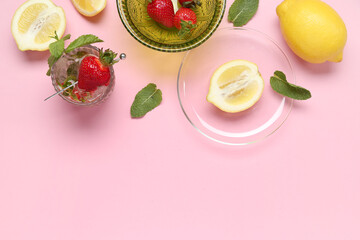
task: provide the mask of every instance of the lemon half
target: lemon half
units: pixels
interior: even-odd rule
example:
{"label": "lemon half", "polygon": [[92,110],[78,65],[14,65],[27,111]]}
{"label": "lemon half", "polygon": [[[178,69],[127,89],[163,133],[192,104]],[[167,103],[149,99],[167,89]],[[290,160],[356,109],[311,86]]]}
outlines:
{"label": "lemon half", "polygon": [[66,21],[65,14],[62,8],[57,6],[51,0],[28,0],[17,9],[12,19],[11,28],[12,34],[18,46],[21,51],[30,50],[34,50],[43,51],[49,49],[49,44],[56,40],[49,36],[54,36],[55,30],[60,38],[65,33]]}
{"label": "lemon half", "polygon": [[216,70],[211,77],[209,91],[207,97],[207,101],[213,104],[223,111],[233,113],[243,111],[254,105],[260,98],[264,89],[264,82],[259,72],[257,65],[251,62],[244,60],[233,60],[222,65],[218,68]]}
{"label": "lemon half", "polygon": [[71,0],[78,12],[85,16],[87,16],[89,17],[97,15],[99,13],[105,8],[106,4],[106,0]]}

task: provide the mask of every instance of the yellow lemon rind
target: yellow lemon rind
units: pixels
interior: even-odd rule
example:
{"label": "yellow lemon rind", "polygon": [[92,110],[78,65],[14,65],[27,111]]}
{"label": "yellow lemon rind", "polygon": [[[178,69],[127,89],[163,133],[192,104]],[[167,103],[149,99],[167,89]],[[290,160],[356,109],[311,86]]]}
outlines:
{"label": "yellow lemon rind", "polygon": [[106,6],[107,2],[106,0],[102,0],[102,4],[96,8],[95,7],[93,11],[88,11],[83,8],[78,4],[76,0],[71,0],[72,3],[75,8],[78,12],[84,16],[88,17],[92,17],[97,15],[98,14],[103,11]]}

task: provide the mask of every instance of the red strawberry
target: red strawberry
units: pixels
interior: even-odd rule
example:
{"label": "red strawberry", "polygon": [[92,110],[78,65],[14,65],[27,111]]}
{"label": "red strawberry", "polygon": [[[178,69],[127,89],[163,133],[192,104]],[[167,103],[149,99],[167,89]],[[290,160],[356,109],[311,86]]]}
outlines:
{"label": "red strawberry", "polygon": [[188,8],[192,8],[197,6],[195,5],[201,6],[201,4],[200,0],[178,0],[181,5],[182,6]]}
{"label": "red strawberry", "polygon": [[150,2],[147,6],[147,11],[149,16],[155,21],[165,26],[170,28],[173,27],[174,10],[172,1],[170,0],[149,0]]}
{"label": "red strawberry", "polygon": [[78,87],[87,91],[92,91],[96,90],[98,86],[106,85],[105,86],[109,85],[111,76],[109,66],[114,64],[120,60],[115,58],[117,54],[108,49],[104,53],[102,48],[99,51],[99,57],[92,55],[85,56],[82,60],[80,64],[78,78]]}
{"label": "red strawberry", "polygon": [[174,26],[181,31],[179,31],[179,36],[182,37],[184,37],[189,33],[196,27],[197,19],[196,15],[194,11],[188,8],[181,7],[176,13],[174,19]]}

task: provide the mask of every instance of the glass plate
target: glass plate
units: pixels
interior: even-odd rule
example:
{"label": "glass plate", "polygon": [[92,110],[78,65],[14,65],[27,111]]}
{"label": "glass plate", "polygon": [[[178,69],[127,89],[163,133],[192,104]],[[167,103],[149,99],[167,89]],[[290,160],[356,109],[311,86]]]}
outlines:
{"label": "glass plate", "polygon": [[[277,69],[285,73],[289,82],[295,84],[295,76],[290,61],[282,49],[268,36],[256,30],[248,28],[223,28],[217,30],[209,40],[201,46],[186,53],[183,59],[179,69],[177,81],[177,89],[179,101],[183,111],[186,117],[189,121],[200,133],[213,140],[220,143],[234,145],[244,145],[254,143],[264,139],[274,133],[284,122],[287,118],[291,110],[293,103],[292,99],[286,98],[273,91],[270,85],[270,78]],[[265,85],[263,93],[259,101],[249,109],[238,113],[227,113],[222,111],[206,100],[211,76],[218,67],[227,62],[236,59],[241,59],[251,61],[257,65],[264,80]]]}

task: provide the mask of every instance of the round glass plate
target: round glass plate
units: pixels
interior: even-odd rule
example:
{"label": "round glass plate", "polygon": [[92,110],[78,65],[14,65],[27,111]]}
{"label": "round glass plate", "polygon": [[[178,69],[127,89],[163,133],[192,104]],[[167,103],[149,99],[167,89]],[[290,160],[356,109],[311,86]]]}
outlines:
{"label": "round glass plate", "polygon": [[[268,36],[256,30],[248,28],[223,28],[217,30],[209,40],[201,46],[186,53],[179,68],[177,83],[177,91],[180,104],[185,115],[190,122],[200,133],[213,140],[220,143],[232,145],[244,145],[254,143],[264,139],[276,131],[284,122],[290,113],[293,103],[292,99],[286,98],[275,92],[270,85],[270,78],[277,69],[284,72],[287,78],[290,83],[295,83],[295,76],[290,61],[282,49]],[[211,76],[218,67],[227,62],[235,59],[241,59],[251,61],[257,65],[264,81],[265,85],[263,93],[259,101],[249,109],[238,113],[227,113],[222,111],[206,100]]]}

